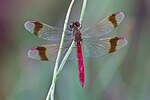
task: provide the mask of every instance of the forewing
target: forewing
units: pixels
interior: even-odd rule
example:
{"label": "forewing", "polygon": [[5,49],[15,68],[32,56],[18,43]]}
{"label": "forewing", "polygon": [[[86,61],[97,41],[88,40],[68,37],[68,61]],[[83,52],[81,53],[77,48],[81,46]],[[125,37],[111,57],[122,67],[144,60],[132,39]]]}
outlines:
{"label": "forewing", "polygon": [[[55,41],[59,41],[61,38],[61,33],[64,31],[60,28],[59,28],[47,25],[47,24],[42,23],[35,20],[30,21],[25,22],[25,24],[24,25],[26,29],[33,34],[39,37],[40,38],[45,39],[43,40]],[[73,39],[71,32],[71,31],[68,30],[66,31],[65,40],[68,40]]]}
{"label": "forewing", "polygon": [[83,55],[87,57],[95,57],[102,56],[106,54],[114,52],[124,47],[125,45],[126,47],[127,41],[125,38],[121,37],[114,37],[112,38],[96,39],[92,41],[83,41],[83,48],[82,46],[83,51]]}
{"label": "forewing", "polygon": [[85,38],[99,37],[103,36],[109,33],[121,23],[124,18],[124,16],[123,12],[116,12],[114,13],[101,21],[96,25],[88,28],[84,31],[83,32],[83,38],[84,38],[87,39]]}

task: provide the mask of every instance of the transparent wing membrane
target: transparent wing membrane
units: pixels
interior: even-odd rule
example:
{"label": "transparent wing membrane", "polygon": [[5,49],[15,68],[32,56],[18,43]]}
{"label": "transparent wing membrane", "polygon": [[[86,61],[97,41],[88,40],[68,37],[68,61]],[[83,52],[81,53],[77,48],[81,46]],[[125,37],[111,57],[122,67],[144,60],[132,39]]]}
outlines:
{"label": "transparent wing membrane", "polygon": [[[34,21],[29,21],[25,22],[25,23],[24,25],[26,29],[33,34],[39,37],[40,38],[45,39],[43,40],[56,41],[60,41],[61,37],[62,34],[61,34],[63,31],[61,28],[53,27],[43,23],[33,20]],[[71,31],[68,30],[66,31],[65,40],[69,40],[73,39]]]}
{"label": "transparent wing membrane", "polygon": [[[52,60],[50,61],[55,61],[59,50],[59,45],[57,44],[53,44],[51,45],[43,45],[34,47],[28,51],[28,57],[33,59],[45,61]],[[66,53],[69,47],[71,42],[67,42],[65,43],[64,44],[62,49],[61,47],[62,53],[61,52],[60,62],[62,60]],[[75,51],[75,47],[73,47],[73,49],[71,53],[72,54],[70,54],[68,59],[73,59],[77,56],[75,56],[76,52]]]}
{"label": "transparent wing membrane", "polygon": [[[71,31],[67,30],[65,36],[64,41],[63,48],[61,48],[62,52],[60,59],[61,62],[70,46],[71,42],[73,39],[74,38],[79,40],[80,42],[82,39],[82,50],[83,56],[88,57],[97,57],[105,55],[109,53],[112,53],[122,48],[127,45],[127,41],[126,39],[122,37],[117,37],[103,38],[101,37],[109,33],[121,23],[124,18],[124,14],[121,12],[116,12],[114,13],[103,20],[96,25],[88,28],[84,31],[83,32],[81,40],[80,41],[76,34],[73,38],[73,36]],[[49,45],[45,45],[37,46],[29,50],[28,55],[28,57],[34,59],[39,60],[46,61],[50,60],[55,61],[59,50],[59,42],[61,38],[61,34],[63,30],[61,28],[53,27],[43,23],[33,20],[31,21],[26,21],[24,25],[25,27],[28,31],[42,39],[47,40],[49,40],[51,44]],[[73,49],[68,59],[71,59],[76,58],[76,49],[75,44],[73,48]]]}
{"label": "transparent wing membrane", "polygon": [[114,13],[110,16],[106,17],[105,19],[101,21],[96,25],[88,28],[84,31],[83,30],[83,35],[82,35],[84,39],[86,39],[94,37],[100,37],[105,35],[109,33],[121,23],[124,18],[124,14],[121,12],[116,12]]}
{"label": "transparent wing membrane", "polygon": [[[109,53],[112,53],[122,48],[127,45],[127,40],[125,38],[121,37],[110,37],[112,38],[97,39],[90,41],[83,40],[82,48],[82,52],[84,57],[97,57],[105,55]],[[57,56],[58,52],[59,45],[55,44],[51,44],[53,45],[45,45],[37,46],[28,51],[28,57],[33,59],[45,61],[52,60],[50,61],[55,61]],[[69,46],[70,48],[70,42],[64,44],[63,48],[61,48],[62,52],[60,59],[60,61],[62,60],[68,50]],[[75,44],[73,48],[73,49],[68,59],[70,60],[76,58],[76,51]]]}
{"label": "transparent wing membrane", "polygon": [[82,52],[83,50],[83,55],[86,57],[95,57],[102,56],[106,54],[114,52],[124,47],[125,45],[126,47],[127,41],[125,38],[121,37],[114,37],[112,38],[96,39],[97,40],[89,41],[82,41],[84,42],[83,45],[82,50],[83,48]]}
{"label": "transparent wing membrane", "polygon": [[28,57],[34,59],[38,60],[47,61],[51,59],[52,57],[53,59],[52,54],[53,56],[53,52],[55,52],[55,51],[58,47],[58,45],[54,44],[52,45],[43,45],[34,47],[30,50],[28,52]]}

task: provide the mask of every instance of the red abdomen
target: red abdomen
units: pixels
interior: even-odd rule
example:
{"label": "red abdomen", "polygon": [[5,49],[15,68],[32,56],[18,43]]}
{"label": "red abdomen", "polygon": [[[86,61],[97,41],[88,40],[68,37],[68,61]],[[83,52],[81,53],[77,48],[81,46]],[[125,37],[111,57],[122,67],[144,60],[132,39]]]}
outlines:
{"label": "red abdomen", "polygon": [[80,83],[83,88],[84,85],[84,65],[82,53],[82,49],[81,44],[76,44],[76,52],[77,56],[78,68],[78,74]]}

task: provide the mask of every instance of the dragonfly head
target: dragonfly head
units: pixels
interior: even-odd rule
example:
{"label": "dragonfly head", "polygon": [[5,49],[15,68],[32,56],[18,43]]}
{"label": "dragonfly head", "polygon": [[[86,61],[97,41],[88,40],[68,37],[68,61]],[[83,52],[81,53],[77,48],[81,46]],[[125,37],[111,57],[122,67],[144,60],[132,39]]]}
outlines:
{"label": "dragonfly head", "polygon": [[80,23],[77,21],[73,22],[71,22],[70,25],[71,30],[76,28],[80,28]]}

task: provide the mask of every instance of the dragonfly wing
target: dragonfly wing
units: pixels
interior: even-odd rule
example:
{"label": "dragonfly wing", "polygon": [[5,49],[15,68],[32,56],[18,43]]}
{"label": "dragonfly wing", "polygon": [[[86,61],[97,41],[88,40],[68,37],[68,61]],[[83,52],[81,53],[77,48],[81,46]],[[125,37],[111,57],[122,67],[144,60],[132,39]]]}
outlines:
{"label": "dragonfly wing", "polygon": [[112,38],[107,38],[95,40],[88,42],[90,41],[83,41],[83,55],[87,57],[95,57],[102,56],[106,54],[114,52],[124,47],[125,45],[126,47],[127,41],[125,38],[121,37],[114,37]]}
{"label": "dragonfly wing", "polygon": [[[60,56],[60,61],[62,61],[68,50],[70,46],[70,44],[65,44],[62,49],[61,58]],[[75,58],[76,58],[76,52],[75,45],[74,45],[70,54],[69,53],[69,58],[68,56],[67,60],[71,60]],[[57,56],[58,52],[59,49],[55,50],[55,51],[52,56],[55,57]],[[55,60],[54,58],[53,60]]]}
{"label": "dragonfly wing", "polygon": [[[34,47],[28,51],[28,57],[34,59],[43,61],[47,61],[52,60],[50,61],[55,61],[59,50],[58,47],[59,49],[59,45],[55,44],[51,44],[53,45],[43,45]],[[65,43],[62,49],[61,57],[60,58],[60,62],[62,60],[66,53],[69,47],[69,43]],[[68,60],[69,59],[72,59],[76,57],[75,55],[75,51],[73,48],[73,50],[69,56]]]}
{"label": "dragonfly wing", "polygon": [[38,60],[47,61],[51,59],[53,54],[58,47],[56,44],[52,44],[54,45],[43,45],[34,47],[30,50],[28,52],[28,57],[34,59]]}
{"label": "dragonfly wing", "polygon": [[99,37],[103,36],[109,33],[121,23],[124,18],[124,13],[122,12],[116,12],[112,14],[112,15],[107,17],[98,23],[97,25],[93,26],[92,26],[88,28],[84,31],[83,32],[83,38]]}
{"label": "dragonfly wing", "polygon": [[[24,25],[26,29],[33,34],[39,37],[40,38],[45,39],[43,40],[55,41],[59,41],[61,38],[61,33],[64,31],[60,28],[59,28],[47,25],[47,24],[42,23],[35,20],[30,21],[25,22],[25,24]],[[68,30],[66,31],[65,40],[68,40],[73,39],[71,32],[71,31]]]}

